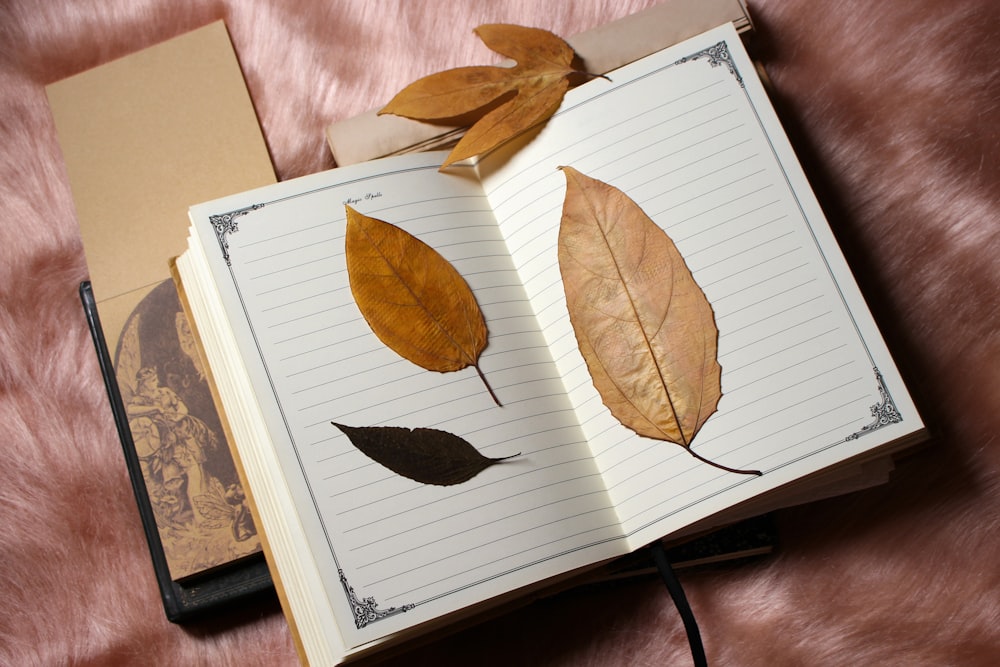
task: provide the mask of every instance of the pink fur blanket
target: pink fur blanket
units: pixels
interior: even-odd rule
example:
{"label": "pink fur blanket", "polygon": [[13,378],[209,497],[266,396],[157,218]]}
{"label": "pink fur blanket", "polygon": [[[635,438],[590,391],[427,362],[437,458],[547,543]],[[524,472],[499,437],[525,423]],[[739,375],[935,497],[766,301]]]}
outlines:
{"label": "pink fur blanket", "polygon": [[[865,293],[937,437],[901,464],[891,482],[883,487],[777,513],[780,549],[765,560],[682,576],[712,663],[720,665],[988,665],[1000,660],[1000,208],[1000,8],[996,0],[914,0],[907,2],[751,0],[760,54],[774,84],[776,102]],[[0,4],[0,580],[0,665],[172,664],[293,665],[297,658],[284,620],[275,607],[256,608],[228,621],[180,628],[164,617],[76,287],[87,275],[69,190],[43,85],[210,22],[225,17],[279,175],[283,179],[333,166],[322,132],[325,124],[376,107],[413,78],[445,67],[482,62],[489,57],[470,32],[478,24],[498,21],[537,25],[567,36],[653,4],[653,0],[504,1],[308,0],[3,0]],[[691,661],[680,622],[660,583],[638,581],[549,599],[392,659],[398,664],[685,665]]]}

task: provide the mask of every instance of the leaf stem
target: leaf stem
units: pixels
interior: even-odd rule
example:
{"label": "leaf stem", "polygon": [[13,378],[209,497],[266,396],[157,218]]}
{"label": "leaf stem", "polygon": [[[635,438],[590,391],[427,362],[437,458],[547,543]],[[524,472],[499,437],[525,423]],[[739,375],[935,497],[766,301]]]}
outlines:
{"label": "leaf stem", "polygon": [[491,397],[494,401],[498,407],[503,407],[500,401],[484,375],[478,364],[473,364],[475,369],[480,377],[488,392]]}
{"label": "leaf stem", "polygon": [[753,475],[758,476],[762,476],[762,472],[758,470],[735,469],[715,462],[703,457],[697,453],[689,446],[684,448],[696,459],[712,466],[732,473]]}
{"label": "leaf stem", "polygon": [[594,73],[584,70],[577,69],[572,72],[571,76],[577,77],[584,80],[584,82],[599,78],[604,79],[609,82],[612,81],[610,77],[605,74],[598,73]]}

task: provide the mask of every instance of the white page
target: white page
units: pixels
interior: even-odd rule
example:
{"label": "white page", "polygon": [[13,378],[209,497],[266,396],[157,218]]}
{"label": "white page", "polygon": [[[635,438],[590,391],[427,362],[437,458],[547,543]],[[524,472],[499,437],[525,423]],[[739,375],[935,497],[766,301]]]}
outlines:
{"label": "white page", "polygon": [[[922,426],[855,286],[733,28],[724,26],[570,92],[558,114],[536,135],[479,163],[483,183],[625,527],[637,546]],[[557,233],[566,183],[558,167],[565,164],[625,191],[672,237],[713,307],[718,324],[723,395],[718,408],[692,443],[698,454],[730,467],[763,470],[762,478],[726,472],[699,462],[677,445],[636,436],[613,418],[594,388],[569,323],[557,260]],[[905,419],[872,429],[874,405],[882,417]]]}
{"label": "white page", "polygon": [[[266,420],[313,551],[348,647],[356,645],[533,582],[625,551],[625,543],[609,500],[479,185],[462,177],[443,176],[436,171],[443,155],[433,153],[337,170],[195,207],[191,212]],[[474,290],[491,333],[479,365],[504,405],[496,407],[473,368],[444,374],[424,370],[396,355],[375,337],[352,299],[344,259],[345,204],[411,231],[450,260]],[[487,457],[521,456],[491,467],[464,484],[444,488],[410,481],[365,457],[331,422],[352,426],[394,426],[436,428],[462,436]],[[357,612],[370,616],[356,628]]]}

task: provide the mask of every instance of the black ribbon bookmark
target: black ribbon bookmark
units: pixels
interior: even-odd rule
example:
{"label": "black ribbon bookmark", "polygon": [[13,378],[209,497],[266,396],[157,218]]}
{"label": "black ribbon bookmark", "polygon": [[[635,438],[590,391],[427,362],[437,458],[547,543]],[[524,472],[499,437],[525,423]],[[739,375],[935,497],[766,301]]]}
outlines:
{"label": "black ribbon bookmark", "polygon": [[661,542],[656,540],[650,547],[654,562],[661,576],[682,619],[688,639],[695,667],[707,667],[707,660],[696,619],[680,583],[676,576]]}

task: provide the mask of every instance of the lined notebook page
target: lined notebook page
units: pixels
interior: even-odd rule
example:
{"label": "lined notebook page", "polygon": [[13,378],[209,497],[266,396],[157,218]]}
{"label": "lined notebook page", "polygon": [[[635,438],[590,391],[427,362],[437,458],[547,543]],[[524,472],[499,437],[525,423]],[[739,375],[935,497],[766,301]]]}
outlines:
{"label": "lined notebook page", "polygon": [[[880,366],[895,388],[902,388],[866,314],[861,325],[847,312],[847,300],[861,313],[867,313],[834,246],[820,247],[832,240],[734,31],[728,26],[662,53],[571,92],[558,115],[528,143],[479,163],[484,185],[624,525],[636,546],[877,444],[878,438],[899,435],[890,427],[878,436],[850,439],[873,422],[871,407],[883,401],[873,365]],[[625,191],[672,237],[713,307],[718,323],[723,396],[718,410],[693,441],[695,451],[728,467],[761,469],[763,478],[727,473],[698,462],[679,446],[637,436],[615,420],[596,394],[568,320],[555,249],[566,180],[557,166],[567,165]],[[834,282],[831,265],[848,277],[846,289]]]}
{"label": "lined notebook page", "polygon": [[[445,177],[437,172],[443,154],[409,156],[392,161],[390,174],[377,173],[386,166],[370,164],[298,180],[198,208],[192,214],[238,335],[291,488],[297,502],[347,642],[352,645],[543,578],[626,550],[617,519],[479,184],[461,177]],[[345,204],[412,232],[450,260],[474,290],[489,327],[489,344],[479,364],[504,406],[496,407],[473,368],[443,374],[425,370],[396,355],[376,338],[359,312],[350,291],[344,258]],[[469,481],[452,487],[431,486],[408,480],[365,457],[330,421],[355,427],[391,426],[436,428],[459,435],[488,457],[520,456],[488,469]],[[363,629],[354,628],[354,603],[373,597],[373,620]],[[226,215],[237,230],[217,235],[209,218]]]}

